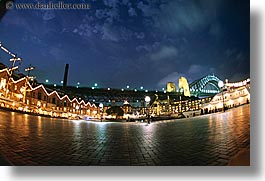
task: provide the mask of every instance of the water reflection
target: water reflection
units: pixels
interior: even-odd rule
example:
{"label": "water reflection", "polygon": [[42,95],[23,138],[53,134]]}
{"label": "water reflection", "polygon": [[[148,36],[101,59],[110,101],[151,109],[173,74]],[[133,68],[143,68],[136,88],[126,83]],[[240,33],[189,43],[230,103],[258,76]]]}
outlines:
{"label": "water reflection", "polygon": [[37,126],[37,133],[38,137],[42,137],[42,121],[40,117],[38,117]]}

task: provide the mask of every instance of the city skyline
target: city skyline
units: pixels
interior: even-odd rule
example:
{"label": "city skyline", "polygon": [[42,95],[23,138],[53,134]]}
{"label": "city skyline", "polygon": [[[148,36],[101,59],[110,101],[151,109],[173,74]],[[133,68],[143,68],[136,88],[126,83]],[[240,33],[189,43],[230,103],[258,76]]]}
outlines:
{"label": "city skyline", "polygon": [[[143,86],[147,89],[159,89],[165,86],[167,82],[177,82],[178,76],[185,76],[191,82],[207,74],[215,74],[224,80],[228,78],[230,82],[242,80],[249,77],[249,67],[250,63],[249,48],[249,2],[235,1],[231,2],[217,1],[157,1],[153,3],[146,1],[113,1],[100,2],[88,1],[91,5],[90,10],[22,10],[14,9],[7,11],[0,21],[0,36],[3,44],[23,59],[22,67],[31,64],[37,67],[33,74],[44,84],[46,79],[51,83],[59,84],[63,79],[64,67],[66,63],[70,63],[69,76],[69,85],[75,86],[79,81],[81,86],[91,87],[96,83],[101,87],[126,88],[127,84],[132,88]],[[0,57],[2,63],[9,64],[7,55],[1,52]]]}

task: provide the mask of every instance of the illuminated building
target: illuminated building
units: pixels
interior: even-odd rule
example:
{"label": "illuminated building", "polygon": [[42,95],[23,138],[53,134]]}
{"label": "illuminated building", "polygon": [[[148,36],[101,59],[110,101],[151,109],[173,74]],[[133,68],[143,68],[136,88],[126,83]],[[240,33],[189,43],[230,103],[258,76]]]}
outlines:
{"label": "illuminated building", "polygon": [[180,94],[174,94],[170,93],[167,95],[163,95],[165,96],[155,94],[155,98],[153,102],[150,107],[151,107],[151,114],[155,115],[156,116],[167,114],[168,115],[177,114],[181,115],[183,112],[190,111],[201,110],[202,105],[208,102],[210,102],[211,98],[212,97],[207,98],[203,98],[201,99],[194,97],[190,97],[184,96]]}
{"label": "illuminated building", "polygon": [[[29,82],[27,77],[22,78],[16,81],[12,78],[9,77],[9,69],[2,69],[0,72],[0,106],[3,107],[12,109],[26,112],[30,112],[38,114],[47,115],[54,117],[63,117],[67,118],[75,116],[84,116],[84,115],[93,117],[97,116],[98,112],[96,105],[89,102],[85,103],[84,99],[79,101],[75,98],[71,100],[67,95],[61,95],[56,91],[48,91],[42,84],[36,87],[32,87]],[[7,86],[8,79],[10,79],[9,86]]]}
{"label": "illuminated building", "polygon": [[227,90],[222,93],[224,94],[220,93],[216,94],[213,98],[209,103],[203,105],[203,107],[202,107],[205,113],[210,112],[215,112],[222,109],[223,107],[227,109],[245,104],[250,103],[250,79],[247,79],[247,80],[235,83],[229,83],[227,82],[225,83],[226,89]]}

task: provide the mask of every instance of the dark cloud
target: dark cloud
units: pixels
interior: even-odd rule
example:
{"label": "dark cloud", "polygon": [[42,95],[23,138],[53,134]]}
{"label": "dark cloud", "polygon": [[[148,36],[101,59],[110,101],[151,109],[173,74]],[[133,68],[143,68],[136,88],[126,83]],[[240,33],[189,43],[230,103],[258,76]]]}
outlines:
{"label": "dark cloud", "polygon": [[48,10],[47,12],[46,10],[43,16],[43,20],[53,20],[51,19],[55,18],[55,14],[53,10]]}
{"label": "dark cloud", "polygon": [[144,39],[145,37],[145,33],[141,32],[140,33],[136,32],[134,33],[137,39]]}
{"label": "dark cloud", "polygon": [[151,60],[161,60],[166,61],[167,59],[176,58],[177,54],[178,56],[178,51],[175,47],[169,46],[163,46],[159,51],[154,53],[150,55]]}
{"label": "dark cloud", "polygon": [[137,16],[137,14],[134,8],[130,7],[128,11],[129,16]]}

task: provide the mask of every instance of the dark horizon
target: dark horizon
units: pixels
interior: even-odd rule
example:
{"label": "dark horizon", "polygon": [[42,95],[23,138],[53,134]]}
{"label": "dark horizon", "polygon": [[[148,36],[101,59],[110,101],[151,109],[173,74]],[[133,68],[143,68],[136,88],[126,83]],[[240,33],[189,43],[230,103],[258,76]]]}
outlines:
{"label": "dark horizon", "polygon": [[[87,10],[24,10],[14,9],[7,11],[0,21],[0,42],[11,51],[23,59],[20,71],[24,73],[23,69],[31,64],[37,68],[33,73],[39,82],[44,82],[47,78],[50,84],[59,84],[63,79],[65,63],[70,63],[68,85],[76,86],[79,81],[81,86],[91,87],[96,83],[101,87],[126,88],[127,84],[132,88],[138,88],[143,85],[145,89],[160,89],[166,86],[166,82],[176,82],[180,76],[186,77],[189,83],[208,74],[214,74],[223,80],[227,78],[230,82],[242,80],[250,76],[250,2],[237,0],[233,1],[210,0],[188,1],[158,1],[151,3],[152,1],[107,0],[102,2],[94,1],[85,1],[91,5],[91,9]],[[9,65],[9,56],[0,50],[0,62]],[[76,3],[84,1],[75,1]]]}

